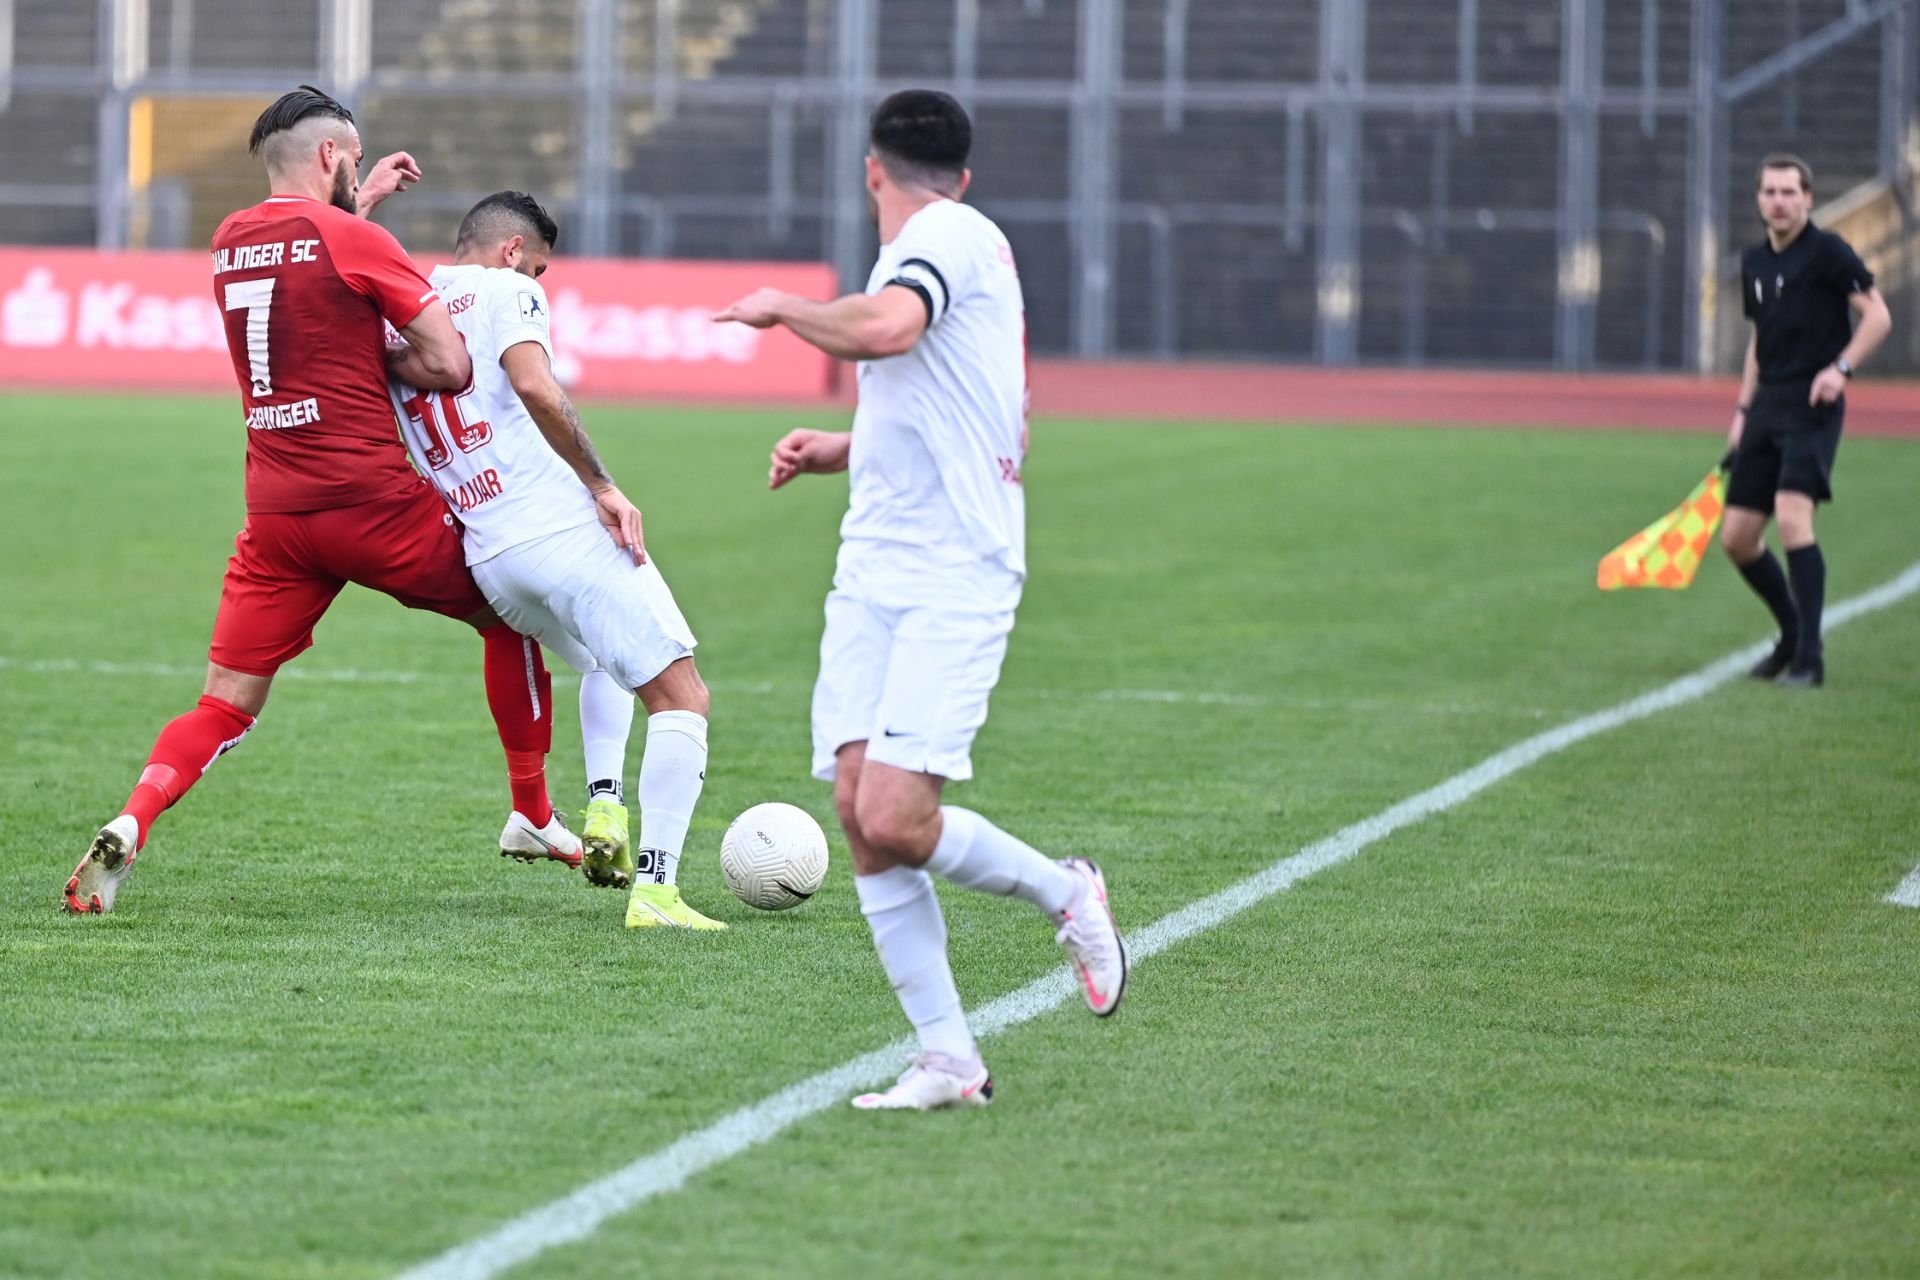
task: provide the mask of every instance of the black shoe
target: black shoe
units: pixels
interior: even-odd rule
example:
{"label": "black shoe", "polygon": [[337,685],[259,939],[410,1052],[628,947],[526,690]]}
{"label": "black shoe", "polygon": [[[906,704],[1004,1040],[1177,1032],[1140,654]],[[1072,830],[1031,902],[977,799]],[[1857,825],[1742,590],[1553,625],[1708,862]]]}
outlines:
{"label": "black shoe", "polygon": [[1774,683],[1782,688],[1814,688],[1824,685],[1824,662],[1816,661],[1805,665],[1795,663],[1784,673],[1777,678]]}
{"label": "black shoe", "polygon": [[1751,678],[1768,681],[1773,681],[1789,668],[1796,649],[1796,642],[1783,637],[1779,640],[1771,653],[1751,667],[1748,674]]}

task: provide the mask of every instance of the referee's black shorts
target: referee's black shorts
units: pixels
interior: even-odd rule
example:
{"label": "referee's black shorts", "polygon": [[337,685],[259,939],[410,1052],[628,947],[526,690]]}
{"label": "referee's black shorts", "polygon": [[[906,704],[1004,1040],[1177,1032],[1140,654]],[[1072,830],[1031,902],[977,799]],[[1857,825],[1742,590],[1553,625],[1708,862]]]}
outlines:
{"label": "referee's black shorts", "polygon": [[1829,405],[1809,405],[1811,379],[1759,385],[1746,419],[1727,489],[1727,504],[1772,514],[1777,491],[1805,493],[1818,502],[1832,500],[1831,475],[1842,429],[1844,396]]}

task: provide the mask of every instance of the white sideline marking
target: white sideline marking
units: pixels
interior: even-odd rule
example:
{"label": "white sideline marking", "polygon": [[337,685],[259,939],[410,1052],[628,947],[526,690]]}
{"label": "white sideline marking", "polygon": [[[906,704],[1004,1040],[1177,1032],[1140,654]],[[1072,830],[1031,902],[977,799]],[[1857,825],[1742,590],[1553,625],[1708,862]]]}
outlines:
{"label": "white sideline marking", "polygon": [[[911,1042],[902,1041],[860,1056],[741,1109],[567,1195],[405,1272],[400,1280],[484,1280],[559,1245],[586,1239],[605,1221],[685,1184],[690,1178],[774,1136],[796,1122],[843,1102],[850,1092],[885,1080],[898,1070]],[[1131,960],[1141,961],[1225,921],[1315,873],[1345,861],[1394,832],[1456,806],[1541,759],[1591,737],[1697,699],[1736,678],[1772,648],[1770,642],[1751,645],[1652,692],[1529,738],[1432,788],[1303,849],[1247,879],[1182,908],[1128,937]],[[969,1014],[974,1031],[982,1038],[1030,1020],[1075,996],[1073,978],[1063,967]],[[1825,616],[1828,630],[1920,592],[1920,562],[1886,584],[1834,606]]]}
{"label": "white sideline marking", "polygon": [[1916,867],[1885,899],[1887,903],[1920,909],[1920,867]]}
{"label": "white sideline marking", "polygon": [[[1492,715],[1519,718],[1544,719],[1555,713],[1545,709],[1462,703],[1414,704],[1381,699],[1347,700],[1280,698],[1219,692],[1139,689],[1067,690],[1000,688],[995,696],[1048,700],[1163,704],[1326,712],[1456,715]],[[204,677],[206,666],[71,659],[24,659],[0,655],[0,671],[17,671],[28,674],[66,674],[194,679]],[[396,685],[471,683],[471,676],[448,672],[409,670],[375,670],[294,665],[283,668],[275,679],[329,683]],[[784,686],[765,681],[731,681],[708,682],[718,692],[737,695],[763,695],[811,690],[811,685]],[[555,686],[577,683],[578,676],[565,669],[552,673]]]}

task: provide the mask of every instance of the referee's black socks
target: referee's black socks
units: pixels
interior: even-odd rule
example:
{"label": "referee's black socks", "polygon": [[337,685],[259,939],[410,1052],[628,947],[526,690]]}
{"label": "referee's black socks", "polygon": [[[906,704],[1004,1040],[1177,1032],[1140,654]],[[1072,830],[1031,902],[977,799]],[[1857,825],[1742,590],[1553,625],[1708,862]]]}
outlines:
{"label": "referee's black socks", "polygon": [[1798,613],[1798,641],[1793,667],[1800,669],[1818,668],[1822,662],[1821,628],[1826,576],[1824,557],[1817,543],[1786,551],[1792,598]]}
{"label": "referee's black socks", "polygon": [[[1770,549],[1763,549],[1762,554],[1751,562],[1738,566],[1740,572],[1754,592],[1766,603],[1776,620],[1781,636],[1778,652],[1783,660],[1792,658],[1797,651],[1801,614],[1796,608],[1799,580],[1796,572],[1793,589],[1789,588],[1788,578]],[[1789,553],[1789,563],[1797,553]],[[1818,605],[1815,614],[1817,625]]]}

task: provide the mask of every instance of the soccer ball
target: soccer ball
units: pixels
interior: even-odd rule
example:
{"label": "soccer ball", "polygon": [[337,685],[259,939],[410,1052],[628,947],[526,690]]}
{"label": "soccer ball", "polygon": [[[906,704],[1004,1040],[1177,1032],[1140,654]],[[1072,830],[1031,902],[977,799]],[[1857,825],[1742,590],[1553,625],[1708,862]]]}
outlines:
{"label": "soccer ball", "polygon": [[738,816],[722,837],[720,863],[726,886],[747,905],[767,911],[784,910],[803,902],[820,889],[828,870],[828,848],[824,831],[810,815],[796,806],[775,801],[753,806]]}

